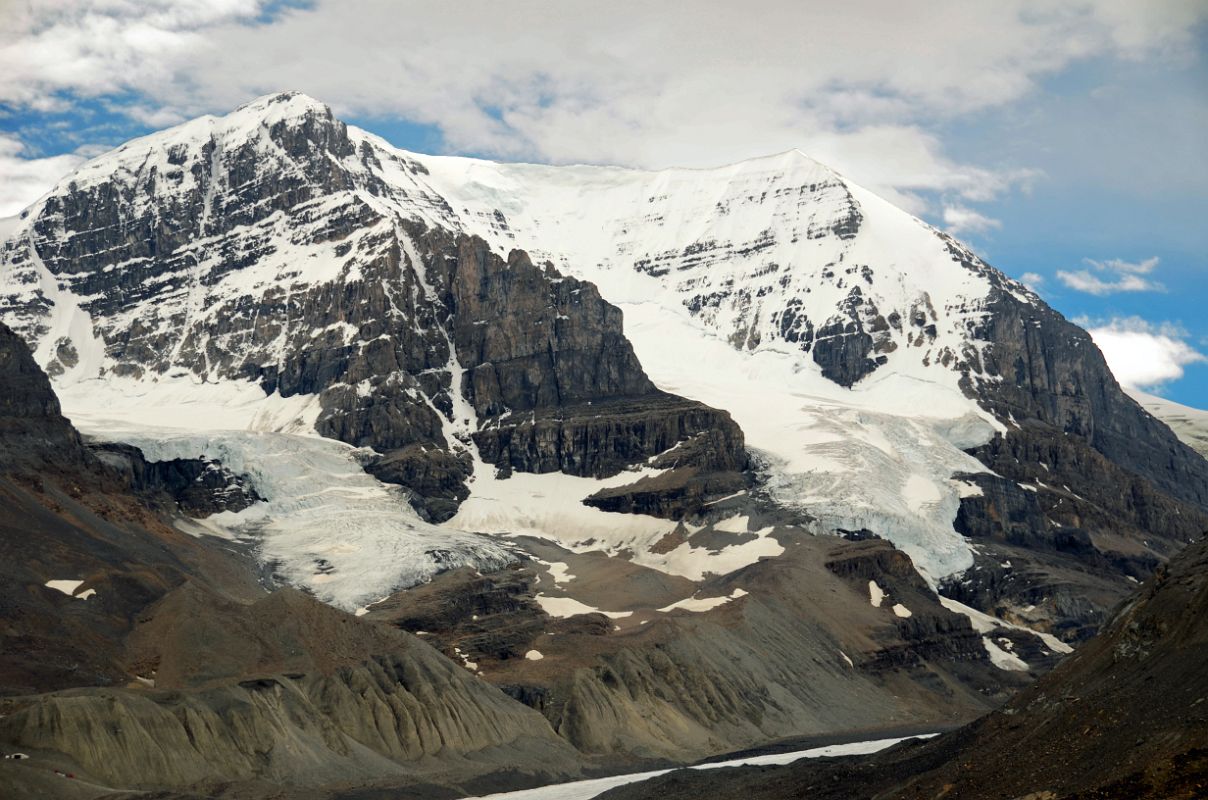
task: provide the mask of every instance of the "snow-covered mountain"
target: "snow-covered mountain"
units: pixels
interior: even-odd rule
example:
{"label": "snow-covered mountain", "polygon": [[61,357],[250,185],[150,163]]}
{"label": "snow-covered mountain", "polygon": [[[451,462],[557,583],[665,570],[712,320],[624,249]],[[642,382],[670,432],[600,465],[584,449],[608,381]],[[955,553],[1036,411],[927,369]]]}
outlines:
{"label": "snow-covered mountain", "polygon": [[[715,483],[706,501],[742,494],[812,533],[871,530],[907,553],[930,583],[969,581],[978,559],[1011,564],[1013,540],[979,542],[961,515],[992,519],[1001,491],[985,447],[1033,446],[1039,428],[1070,436],[1163,497],[1201,513],[1208,502],[1208,468],[1121,394],[1089,339],[1022,286],[987,266],[964,246],[796,151],[709,170],[638,171],[606,167],[522,165],[408,153],[335,119],[326,105],[288,92],[133,141],[86,164],[4,228],[0,316],[32,342],[72,418],[93,434],[138,441],[154,452],[204,454],[239,463],[292,458],[251,430],[300,436],[311,481],[336,480],[314,464],[336,452],[314,432],[352,446],[341,451],[349,470],[364,462],[404,488],[418,510],[385,515],[351,491],[333,494],[317,525],[306,480],[273,484],[272,511],[250,509],[209,521],[210,529],[255,539],[288,579],[350,609],[455,565],[495,566],[511,545],[487,534],[541,536],[577,553],[600,549],[672,575],[699,578],[781,553],[785,546],[743,506],[733,517],[609,513],[579,501],[675,471],[660,453],[727,426],[713,410],[729,412],[754,462],[744,465],[730,433],[697,464],[705,473],[745,471],[755,484]],[[1010,490],[1053,494],[1022,513],[1040,537],[1072,525],[1055,506],[1088,498],[1066,481],[1026,480],[1006,480]],[[1123,549],[1139,571],[1165,555],[1173,544],[1133,542]],[[739,536],[704,548],[686,539],[705,527]],[[619,343],[609,306],[620,307],[637,369]],[[633,419],[655,394],[678,397],[654,418]],[[1066,469],[1051,442],[1034,468]],[[1009,602],[1021,608],[1039,579],[1032,574]],[[648,398],[613,417],[599,404]],[[390,536],[412,537],[415,546],[381,549]],[[1068,612],[1054,609],[1032,622],[1053,626]],[[555,271],[508,258],[514,247]],[[1158,535],[1184,541],[1184,525]],[[466,286],[467,263],[484,265]]]}
{"label": "snow-covered mountain", "polygon": [[[988,709],[1091,634],[1134,583],[1208,527],[1208,463],[1122,392],[1088,335],[959,243],[796,151],[709,170],[537,166],[411,154],[341,122],[318,101],[288,92],[136,140],[87,163],[14,219],[0,221],[0,323],[0,371],[22,403],[0,401],[0,453],[33,452],[35,460],[0,459],[0,479],[26,516],[0,525],[21,541],[0,600],[29,610],[17,635],[45,638],[51,664],[0,652],[0,669],[48,690],[129,682],[118,727],[107,694],[81,688],[80,726],[37,724],[58,702],[44,694],[0,731],[6,743],[64,753],[118,787],[154,742],[163,767],[142,788],[176,789],[227,776],[230,752],[241,758],[240,780],[310,780],[258,757],[267,747],[317,765],[331,752],[359,754],[318,777],[345,785],[405,771],[443,737],[408,746],[416,714],[462,729],[448,758],[500,746],[478,769],[517,761],[564,776],[588,763],[697,758],[790,736],[951,725]],[[187,719],[137,695],[157,679],[214,724],[198,749]],[[325,732],[297,751],[278,714]],[[273,696],[249,728],[230,704]],[[100,601],[55,592],[50,582],[94,589]],[[86,654],[72,631],[110,631]],[[534,727],[534,741],[515,751],[514,725]],[[324,607],[280,585],[291,584],[359,618]],[[421,654],[383,663],[379,645]],[[429,679],[413,684],[402,663],[422,664]]]}

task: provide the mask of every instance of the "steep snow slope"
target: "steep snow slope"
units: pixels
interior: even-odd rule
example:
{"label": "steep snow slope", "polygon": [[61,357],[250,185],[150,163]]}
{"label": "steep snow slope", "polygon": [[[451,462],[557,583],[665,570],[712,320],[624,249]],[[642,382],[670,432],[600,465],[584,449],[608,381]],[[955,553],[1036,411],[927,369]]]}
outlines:
{"label": "steep snow slope", "polygon": [[1194,408],[1136,390],[1129,390],[1129,394],[1150,413],[1169,426],[1180,439],[1208,458],[1208,410]]}
{"label": "steep snow slope", "polygon": [[[971,566],[971,551],[951,526],[964,485],[949,480],[953,472],[984,469],[961,450],[985,442],[1001,425],[974,400],[985,345],[972,334],[984,320],[990,283],[983,264],[952,240],[796,151],[713,169],[646,172],[600,167],[546,167],[416,155],[333,121],[326,107],[300,94],[262,98],[222,118],[206,117],[127,144],[90,162],[32,206],[10,232],[0,275],[1,313],[37,343],[38,358],[55,375],[69,413],[89,411],[88,397],[109,396],[132,409],[164,409],[185,380],[254,395],[258,388],[242,365],[280,363],[311,343],[355,341],[356,327],[335,321],[318,328],[305,315],[260,323],[255,315],[315,287],[349,284],[396,248],[419,262],[404,221],[481,235],[500,253],[517,246],[599,286],[605,298],[624,309],[636,353],[658,387],[729,410],[746,432],[749,445],[765,461],[774,498],[812,514],[819,530],[872,528],[890,537],[934,580]],[[67,230],[79,198],[112,211],[125,236],[102,248],[105,232]],[[532,529],[531,519],[497,507],[491,530]],[[312,410],[288,420],[274,412],[268,430],[296,429],[315,417]],[[176,426],[216,431],[231,425],[190,417]],[[232,314],[246,321],[247,332],[213,333]],[[479,508],[490,481],[475,482],[467,509]],[[1026,288],[999,278],[1024,303],[1034,299]],[[477,423],[460,413],[445,435]],[[300,159],[294,144],[305,133],[309,158]],[[559,526],[550,525],[545,535],[572,543]],[[447,523],[452,526],[486,524],[482,516]],[[551,489],[560,485],[556,477],[530,479]]]}

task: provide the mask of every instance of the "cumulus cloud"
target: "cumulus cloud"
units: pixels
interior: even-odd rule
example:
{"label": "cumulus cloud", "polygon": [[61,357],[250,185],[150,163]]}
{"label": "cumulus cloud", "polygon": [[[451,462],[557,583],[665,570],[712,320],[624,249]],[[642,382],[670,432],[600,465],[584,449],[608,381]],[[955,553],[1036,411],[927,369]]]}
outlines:
{"label": "cumulus cloud", "polygon": [[964,164],[947,156],[928,125],[1017,100],[1032,90],[1038,80],[1082,58],[1172,56],[1195,50],[1192,33],[1208,9],[1193,0],[1035,2],[1018,0],[981,4],[944,0],[920,6],[874,0],[819,4],[772,0],[650,3],[524,0],[445,3],[316,0],[302,8],[253,0],[109,0],[87,3],[10,4],[0,34],[0,104],[51,109],[71,96],[134,95],[128,114],[156,126],[205,112],[225,111],[259,94],[295,87],[350,115],[400,117],[439,128],[449,150],[552,162],[605,162],[647,167],[713,165],[798,147],[915,212],[924,211],[923,193],[943,193],[954,206],[985,201],[1034,177],[1031,170]]}
{"label": "cumulus cloud", "polygon": [[1037,289],[1045,283],[1045,277],[1039,273],[1033,272],[1027,272],[1020,276],[1020,280],[1032,289]]}
{"label": "cumulus cloud", "polygon": [[1121,292],[1164,291],[1165,287],[1161,283],[1146,277],[1155,270],[1159,263],[1159,258],[1155,256],[1136,263],[1115,259],[1100,261],[1085,258],[1083,262],[1091,268],[1074,271],[1057,271],[1057,277],[1069,288],[1099,296]]}
{"label": "cumulus cloud", "polygon": [[1112,259],[1101,261],[1085,258],[1085,262],[1097,269],[1125,274],[1142,275],[1152,273],[1161,261],[1156,255],[1138,262],[1128,262],[1121,259]]}
{"label": "cumulus cloud", "polygon": [[945,206],[943,210],[943,221],[948,231],[955,235],[970,233],[984,233],[1001,227],[1000,221],[986,216],[975,210],[961,206]]}
{"label": "cumulus cloud", "polygon": [[1095,324],[1085,319],[1075,320],[1086,328],[1102,352],[1116,378],[1122,385],[1150,391],[1160,390],[1163,385],[1182,378],[1188,366],[1208,362],[1208,358],[1189,344],[1187,332],[1179,326],[1169,323],[1153,323],[1136,316],[1113,319]]}
{"label": "cumulus cloud", "polygon": [[83,153],[73,153],[44,158],[24,158],[25,145],[15,137],[7,134],[0,134],[0,218],[15,215],[46,192],[57,180],[70,172],[87,158]]}
{"label": "cumulus cloud", "polygon": [[1115,279],[1105,279],[1087,270],[1076,271],[1057,271],[1057,277],[1069,288],[1099,296],[1121,292],[1131,292],[1161,290],[1161,285],[1137,275],[1123,275]]}

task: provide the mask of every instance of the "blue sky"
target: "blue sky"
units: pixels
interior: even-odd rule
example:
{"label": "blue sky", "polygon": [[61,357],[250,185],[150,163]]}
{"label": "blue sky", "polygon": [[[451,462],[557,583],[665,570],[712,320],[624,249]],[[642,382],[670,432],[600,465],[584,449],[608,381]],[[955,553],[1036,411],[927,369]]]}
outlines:
{"label": "blue sky", "polygon": [[260,94],[293,88],[330,103],[341,117],[409,149],[554,163],[615,163],[644,167],[714,165],[797,147],[968,242],[997,267],[1030,283],[1055,307],[1092,331],[1121,379],[1192,406],[1208,406],[1208,228],[1203,219],[1208,197],[1208,3],[1180,0],[971,4],[942,0],[918,6],[872,0],[835,4],[789,2],[621,4],[513,2],[434,4],[359,0],[355,3],[239,0],[116,0],[106,3],[0,9],[0,214],[15,211],[84,159],[129,138],[205,113],[222,113]]}

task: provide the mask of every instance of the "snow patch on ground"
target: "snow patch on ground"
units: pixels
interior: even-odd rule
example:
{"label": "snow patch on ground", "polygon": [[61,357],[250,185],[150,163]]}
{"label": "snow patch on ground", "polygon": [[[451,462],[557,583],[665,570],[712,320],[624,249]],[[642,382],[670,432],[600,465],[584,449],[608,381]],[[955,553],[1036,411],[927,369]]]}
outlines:
{"label": "snow patch on ground", "polygon": [[912,612],[902,604],[898,603],[893,606],[892,610],[895,615],[900,618],[908,618],[912,616]]}
{"label": "snow patch on ground", "polygon": [[952,482],[956,489],[960,499],[985,496],[983,490],[976,484],[962,480],[954,480]]}
{"label": "snow patch on ground", "polygon": [[586,478],[559,473],[534,474],[516,472],[506,479],[496,477],[492,466],[478,462],[470,486],[471,494],[461,505],[457,514],[442,526],[447,529],[469,530],[508,536],[533,536],[552,540],[575,552],[603,551],[613,553],[626,549],[643,550],[674,529],[676,523],[643,515],[610,513],[583,504],[582,500],[602,489],[626,485],[645,477],[660,474],[662,470],[646,469],[626,471],[605,479]]}
{"label": "snow patch on ground", "polygon": [[356,609],[354,613],[355,616],[360,617],[368,614],[372,607],[388,599],[390,597],[387,595]]}
{"label": "snow patch on ground", "polygon": [[538,562],[544,565],[548,568],[550,576],[556,586],[560,586],[573,580],[577,577],[569,572],[569,566],[564,562],[546,562],[538,560]]}
{"label": "snow patch on ground", "polygon": [[85,600],[96,594],[95,590],[91,589],[86,590],[82,593],[76,594],[77,589],[85,582],[81,580],[58,579],[60,580],[49,580],[44,584],[47,588],[51,588],[76,599]]}
{"label": "snow patch on ground", "polygon": [[874,580],[870,580],[868,586],[871,606],[879,608],[885,598],[885,593]]}
{"label": "snow patch on ground", "polygon": [[1010,623],[972,608],[950,598],[940,596],[940,601],[943,606],[950,611],[964,615],[969,618],[974,629],[981,634],[990,633],[998,629],[1005,628],[1023,631],[1039,637],[1051,651],[1061,654],[1068,654],[1073,652],[1073,647],[1049,633],[1045,633],[1023,626]]}
{"label": "snow patch on ground", "polygon": [[464,667],[473,672],[478,672],[479,665],[475,662],[470,661],[467,656],[463,653],[459,647],[455,646],[453,649],[456,656],[461,660]]}
{"label": "snow patch on ground", "polygon": [[533,649],[527,651],[524,656],[525,660],[536,661],[541,660],[545,657],[540,651]]}
{"label": "snow patch on ground", "polygon": [[535,598],[541,609],[552,617],[561,618],[567,618],[582,614],[598,613],[613,619],[627,618],[632,615],[632,611],[617,612],[613,611],[604,611],[568,597],[552,597],[538,593]]}
{"label": "snow patch on ground", "polygon": [[667,613],[676,610],[681,610],[693,612],[705,612],[729,602],[747,595],[746,591],[740,588],[736,588],[728,595],[724,595],[719,597],[703,598],[692,597],[681,600],[659,609],[660,612]]}
{"label": "snow patch on ground", "polygon": [[[496,477],[493,468],[478,462],[470,486],[471,493],[453,518],[443,524],[445,528],[478,531],[506,536],[533,536],[551,540],[576,553],[601,552],[630,559],[634,562],[666,573],[700,580],[709,574],[723,575],[785,551],[782,545],[772,537],[772,526],[755,532],[755,537],[718,549],[695,547],[686,541],[667,553],[651,553],[651,547],[677,528],[679,523],[646,515],[610,513],[583,504],[582,500],[602,489],[626,485],[663,471],[649,468],[627,471],[600,480],[557,473],[535,474],[518,472],[505,479]],[[747,534],[749,521],[745,516],[734,516],[714,526],[717,531]]]}
{"label": "snow patch on ground", "polygon": [[999,646],[989,636],[983,636],[982,641],[985,649],[993,665],[1001,669],[1011,671],[1026,671],[1030,668],[1022,659]]}
{"label": "snow patch on ground", "polygon": [[738,515],[726,518],[714,524],[713,528],[718,531],[734,533],[744,533],[748,531],[749,519],[747,516]]}
{"label": "snow patch on ground", "polygon": [[694,546],[691,542],[685,542],[668,552],[661,554],[644,551],[633,553],[634,562],[671,574],[683,576],[695,581],[699,581],[710,575],[725,575],[766,558],[778,556],[784,552],[785,547],[772,537],[773,527],[768,527],[755,532],[755,538],[717,550]]}

